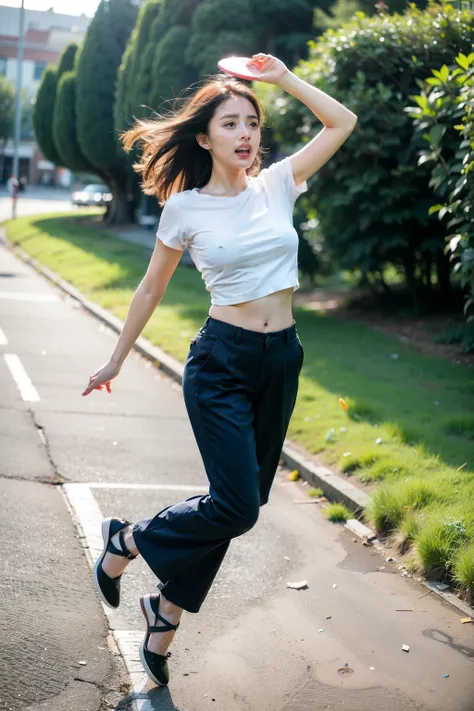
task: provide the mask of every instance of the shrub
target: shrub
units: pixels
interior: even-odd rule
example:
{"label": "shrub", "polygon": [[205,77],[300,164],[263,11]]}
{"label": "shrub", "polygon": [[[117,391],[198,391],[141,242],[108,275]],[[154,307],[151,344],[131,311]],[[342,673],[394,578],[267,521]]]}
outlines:
{"label": "shrub", "polygon": [[[410,118],[404,111],[412,95],[420,90],[417,81],[423,82],[431,70],[453,60],[459,52],[469,53],[474,37],[471,9],[457,10],[451,5],[432,2],[423,11],[411,5],[405,14],[366,16],[360,12],[338,30],[330,29],[315,42],[310,43],[310,58],[299,63],[296,73],[313,85],[319,87],[344,104],[359,117],[356,129],[344,145],[315,176],[305,203],[311,217],[317,215],[328,250],[339,258],[342,268],[360,268],[362,275],[381,273],[387,264],[391,264],[404,273],[415,300],[424,286],[430,287],[433,267],[437,270],[439,283],[449,290],[449,262],[444,253],[446,229],[439,221],[428,214],[432,201],[429,166],[417,165],[419,149],[424,145]],[[314,129],[319,127],[317,118],[295,99],[273,87],[266,95],[266,105],[277,137],[290,149],[294,149],[296,141],[308,142]]]}
{"label": "shrub", "polygon": [[461,285],[466,288],[467,298],[464,311],[471,325],[463,337],[464,351],[474,350],[474,216],[472,208],[474,200],[474,183],[472,176],[474,165],[474,53],[467,55],[460,53],[455,59],[456,64],[443,64],[439,70],[434,69],[425,83],[431,88],[414,97],[419,107],[405,109],[415,120],[415,126],[421,138],[429,143],[429,148],[421,151],[418,163],[432,166],[430,185],[433,189],[434,197],[441,198],[444,203],[432,205],[430,214],[438,213],[439,220],[446,222],[446,217],[450,218],[446,225],[447,230],[454,228],[455,232],[447,235],[448,244],[445,251],[451,254],[451,261],[455,263],[454,270],[460,277]]}

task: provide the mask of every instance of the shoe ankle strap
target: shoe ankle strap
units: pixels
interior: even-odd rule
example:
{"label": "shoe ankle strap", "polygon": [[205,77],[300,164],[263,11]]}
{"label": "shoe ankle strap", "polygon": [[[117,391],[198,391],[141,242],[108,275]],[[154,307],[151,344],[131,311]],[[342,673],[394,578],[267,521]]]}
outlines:
{"label": "shoe ankle strap", "polygon": [[110,540],[106,550],[112,553],[126,558],[131,560],[136,558],[137,556],[136,554],[132,554],[128,549],[125,543],[124,536],[124,531],[122,528],[118,533],[119,537],[119,541],[122,549],[117,548],[114,543]]}

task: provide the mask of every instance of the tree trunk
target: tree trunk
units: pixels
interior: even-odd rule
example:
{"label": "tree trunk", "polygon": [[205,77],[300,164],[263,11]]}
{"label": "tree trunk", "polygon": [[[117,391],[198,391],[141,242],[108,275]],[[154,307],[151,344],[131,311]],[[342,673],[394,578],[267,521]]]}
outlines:
{"label": "tree trunk", "polygon": [[117,225],[128,224],[130,220],[129,217],[128,192],[124,186],[120,185],[114,185],[110,187],[113,197],[107,222],[111,224]]}
{"label": "tree trunk", "polygon": [[419,300],[418,285],[416,277],[415,268],[416,262],[415,257],[412,251],[406,250],[403,256],[403,261],[406,281],[412,297],[414,308],[417,308],[419,304]]}
{"label": "tree trunk", "polygon": [[432,269],[433,259],[431,253],[427,253],[424,257],[423,263],[424,279],[425,287],[429,298],[432,292]]}
{"label": "tree trunk", "polygon": [[438,250],[436,254],[436,265],[438,281],[440,290],[443,297],[450,297],[452,291],[450,277],[450,263],[448,257],[442,250]]}

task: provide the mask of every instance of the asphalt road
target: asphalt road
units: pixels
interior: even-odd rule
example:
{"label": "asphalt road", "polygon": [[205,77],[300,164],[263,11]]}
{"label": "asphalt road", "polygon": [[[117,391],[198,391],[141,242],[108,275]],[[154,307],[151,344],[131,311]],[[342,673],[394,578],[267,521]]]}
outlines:
{"label": "asphalt road", "polygon": [[[156,581],[141,559],[132,562],[123,578],[121,610],[106,613],[95,594],[90,565],[100,547],[100,516],[119,515],[135,521],[147,517],[172,502],[206,490],[206,478],[179,387],[132,352],[110,394],[96,392],[87,398],[80,397],[90,373],[108,358],[117,337],[0,246],[0,538],[3,551],[0,583],[3,629],[0,639],[0,709],[72,709],[127,708],[127,674],[119,656],[106,643],[110,628],[126,658],[136,696],[135,708],[189,711],[318,711],[325,709],[360,711],[474,711],[474,628],[460,623],[460,614],[431,594],[417,600],[427,589],[400,574],[396,563],[386,563],[376,549],[362,547],[345,529],[327,522],[317,505],[294,504],[305,495],[301,485],[288,482],[284,471],[279,471],[268,506],[263,507],[256,528],[233,543],[209,597],[198,616],[185,613],[170,658],[171,683],[167,689],[156,689],[139,670],[137,646],[144,633],[138,595],[155,590]],[[307,590],[288,590],[287,581],[308,580]],[[415,608],[416,612],[396,612],[400,608]]]}
{"label": "asphalt road", "polygon": [[[81,210],[72,205],[69,192],[62,190],[56,191],[52,189],[40,188],[36,189],[32,187],[27,192],[18,194],[17,205],[17,217],[75,210]],[[12,218],[12,200],[3,190],[0,194],[0,222]]]}

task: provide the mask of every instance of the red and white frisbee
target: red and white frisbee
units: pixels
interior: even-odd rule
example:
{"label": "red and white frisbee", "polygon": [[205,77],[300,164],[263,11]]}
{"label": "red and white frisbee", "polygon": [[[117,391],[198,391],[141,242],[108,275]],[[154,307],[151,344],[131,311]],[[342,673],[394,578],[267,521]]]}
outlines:
{"label": "red and white frisbee", "polygon": [[262,74],[261,70],[255,65],[248,66],[247,63],[251,59],[247,57],[241,57],[231,56],[219,60],[217,64],[219,68],[224,72],[243,79],[250,80],[258,80]]}

